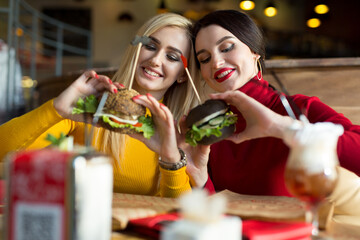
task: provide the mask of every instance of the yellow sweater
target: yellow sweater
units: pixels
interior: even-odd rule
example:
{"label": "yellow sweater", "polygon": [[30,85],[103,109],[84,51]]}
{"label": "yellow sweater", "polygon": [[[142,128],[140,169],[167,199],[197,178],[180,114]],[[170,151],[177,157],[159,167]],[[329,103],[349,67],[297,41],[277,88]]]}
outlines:
{"label": "yellow sweater", "polygon": [[[158,157],[156,153],[147,148],[145,144],[135,139],[128,137],[124,158],[120,160],[121,164],[115,160],[113,161],[114,181],[114,192],[170,197],[177,197],[183,193],[191,189],[188,176],[185,171],[186,167],[173,171],[163,169],[158,166]],[[27,149],[37,149],[46,147],[50,143],[44,139],[48,133],[58,136],[62,132],[68,135],[74,136],[74,142],[78,144],[84,144],[84,123],[77,122],[62,118],[56,111],[53,105],[53,100],[50,100],[38,108],[17,118],[15,118],[0,126],[0,159],[3,159],[8,152],[13,151]],[[102,132],[96,127],[93,142],[94,145],[96,136]]]}

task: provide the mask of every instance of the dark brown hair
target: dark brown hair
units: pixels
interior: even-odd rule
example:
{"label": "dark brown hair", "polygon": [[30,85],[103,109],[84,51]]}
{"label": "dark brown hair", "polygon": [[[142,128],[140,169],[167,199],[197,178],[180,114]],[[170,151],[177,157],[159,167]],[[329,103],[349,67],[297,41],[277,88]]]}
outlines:
{"label": "dark brown hair", "polygon": [[[218,25],[230,32],[250,48],[251,51],[261,56],[259,60],[263,71],[265,68],[264,64],[265,54],[265,43],[262,31],[251,18],[251,17],[244,13],[239,11],[233,10],[219,10],[210,13],[206,15],[195,23],[192,33],[194,39],[193,43],[195,46],[195,40],[197,35],[201,29],[206,27],[210,25]],[[198,61],[197,63],[198,67],[199,65]]]}

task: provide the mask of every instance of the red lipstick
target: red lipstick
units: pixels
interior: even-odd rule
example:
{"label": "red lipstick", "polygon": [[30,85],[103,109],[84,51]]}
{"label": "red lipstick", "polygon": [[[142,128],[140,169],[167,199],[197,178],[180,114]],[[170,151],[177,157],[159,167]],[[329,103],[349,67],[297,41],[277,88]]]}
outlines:
{"label": "red lipstick", "polygon": [[232,68],[224,68],[222,69],[221,69],[215,72],[214,77],[215,80],[220,83],[226,80],[232,76],[232,74],[236,71]]}

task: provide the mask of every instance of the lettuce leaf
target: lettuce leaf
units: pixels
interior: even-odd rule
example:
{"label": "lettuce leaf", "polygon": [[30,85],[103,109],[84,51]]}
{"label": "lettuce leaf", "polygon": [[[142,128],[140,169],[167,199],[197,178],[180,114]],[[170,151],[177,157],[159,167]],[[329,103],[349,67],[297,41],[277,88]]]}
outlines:
{"label": "lettuce leaf", "polygon": [[229,126],[236,123],[237,121],[237,117],[232,112],[228,112],[225,117],[223,122],[222,122],[216,127],[211,128],[207,128],[203,126],[199,128],[194,125],[192,127],[186,134],[185,137],[185,141],[192,146],[196,146],[197,142],[201,141],[204,136],[208,137],[212,135],[219,137],[223,134],[220,130],[224,127]]}
{"label": "lettuce leaf", "polygon": [[140,116],[138,120],[143,125],[140,127],[135,128],[137,129],[141,132],[143,132],[144,137],[148,139],[150,139],[150,137],[154,135],[155,131],[153,123],[153,121],[152,117],[148,116]]}
{"label": "lettuce leaf", "polygon": [[65,140],[68,137],[62,132],[61,131],[59,138],[58,138],[53,135],[49,133],[47,135],[45,139],[46,140],[50,142],[51,144],[51,145],[55,146],[59,146],[61,142]]}
{"label": "lettuce leaf", "polygon": [[73,108],[72,113],[73,114],[91,113],[95,113],[99,104],[99,102],[95,96],[96,95],[90,95],[83,99],[84,98],[79,98],[76,104],[76,107]]}
{"label": "lettuce leaf", "polygon": [[150,139],[150,137],[154,135],[155,131],[152,118],[149,116],[140,116],[138,120],[139,123],[143,123],[141,127],[136,127],[130,124],[121,124],[111,121],[109,117],[107,116],[102,116],[103,121],[106,123],[107,123],[114,128],[127,128],[134,129],[136,132],[143,133],[144,137],[148,139]]}
{"label": "lettuce leaf", "polygon": [[53,135],[49,133],[47,135],[45,139],[46,140],[50,142],[52,146],[57,148],[63,151],[72,151],[74,143],[73,142],[73,136],[66,136],[62,131],[60,135],[58,138]]}

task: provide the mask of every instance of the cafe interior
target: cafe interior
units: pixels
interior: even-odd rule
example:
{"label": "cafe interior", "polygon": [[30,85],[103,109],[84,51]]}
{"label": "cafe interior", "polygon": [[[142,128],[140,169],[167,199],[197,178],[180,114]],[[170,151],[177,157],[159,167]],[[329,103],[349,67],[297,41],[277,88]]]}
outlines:
{"label": "cafe interior", "polygon": [[[307,96],[315,96],[356,125],[360,125],[360,97],[358,93],[360,78],[360,37],[358,13],[360,6],[359,0],[300,0],[143,0],[0,0],[0,80],[3,86],[0,92],[0,138],[12,138],[1,133],[8,122],[34,110],[56,97],[75,81],[87,69],[93,69],[99,74],[112,78],[122,62],[125,51],[133,40],[138,29],[150,18],[163,13],[177,13],[195,22],[207,14],[217,10],[231,9],[247,13],[263,31],[266,43],[265,66],[262,70],[263,78],[285,95],[301,94]],[[5,154],[0,166],[1,236],[5,239],[78,239],[230,239],[360,239],[360,179],[358,173],[336,166],[338,177],[335,188],[316,208],[318,221],[315,228],[306,204],[296,197],[239,194],[229,190],[216,191],[212,193],[196,188],[176,198],[154,196],[112,191],[112,166],[110,156],[87,150],[88,144],[79,152],[72,151],[74,143],[69,137],[63,136],[55,140],[57,147],[34,150],[21,146]],[[48,160],[63,164],[65,174],[61,176],[48,168]],[[61,191],[52,189],[50,173],[58,177]],[[285,98],[284,108],[293,104]],[[84,139],[93,133],[84,131]],[[51,196],[60,196],[56,204]],[[36,153],[43,150],[47,151],[42,155]],[[33,238],[26,238],[29,233]],[[38,163],[32,167],[31,162]],[[23,184],[22,178],[29,186]]]}

